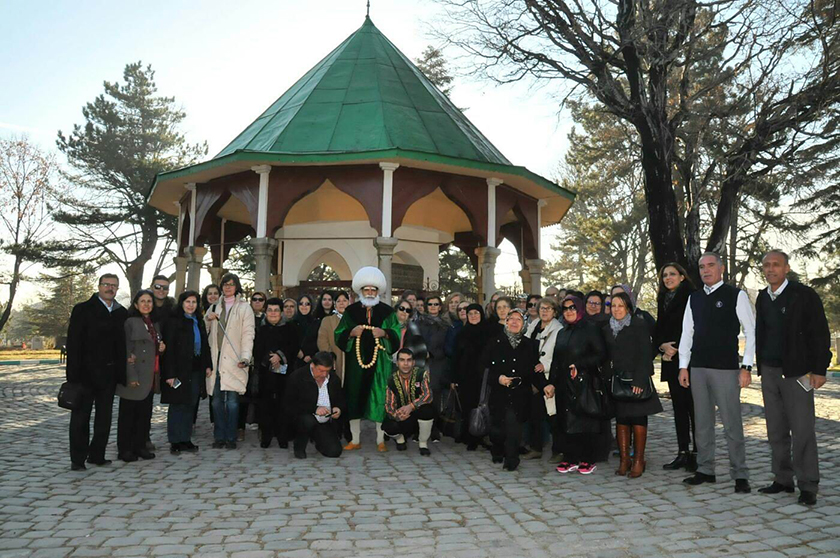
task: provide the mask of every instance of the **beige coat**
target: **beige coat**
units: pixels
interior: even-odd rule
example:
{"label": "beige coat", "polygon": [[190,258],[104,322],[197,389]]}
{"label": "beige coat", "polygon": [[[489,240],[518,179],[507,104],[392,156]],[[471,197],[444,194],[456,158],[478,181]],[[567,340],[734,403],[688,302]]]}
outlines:
{"label": "beige coat", "polygon": [[344,386],[344,363],[345,355],[344,351],[339,348],[335,342],[335,332],[342,317],[337,314],[333,314],[322,319],[318,334],[317,345],[319,351],[324,351],[333,353],[336,357],[335,368],[335,372],[341,381],[341,385]]}
{"label": "beige coat", "polygon": [[[241,298],[237,297],[228,315],[226,328],[227,336],[222,335],[221,348],[219,344],[220,326],[218,319],[208,322],[208,335],[212,361],[212,372],[206,383],[208,395],[213,395],[217,373],[221,374],[220,386],[222,391],[234,391],[240,394],[245,394],[248,381],[248,368],[239,368],[237,365],[240,360],[250,361],[252,356],[255,328],[254,314],[250,305]],[[211,306],[207,311],[220,315],[224,304],[223,297],[216,304]]]}

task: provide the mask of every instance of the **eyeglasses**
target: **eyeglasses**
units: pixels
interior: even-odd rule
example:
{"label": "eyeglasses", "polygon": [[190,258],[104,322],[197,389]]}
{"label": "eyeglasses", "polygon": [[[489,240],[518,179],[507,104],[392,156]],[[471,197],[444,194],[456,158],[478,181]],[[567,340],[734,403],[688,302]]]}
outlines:
{"label": "eyeglasses", "polygon": [[261,297],[252,297],[251,300],[253,302],[264,302],[265,300],[265,298]]}
{"label": "eyeglasses", "polygon": [[235,283],[231,281],[232,282],[227,282],[223,284],[222,283],[222,287],[235,287],[236,285]]}
{"label": "eyeglasses", "polygon": [[572,306],[563,306],[562,308],[563,312],[574,311],[576,311],[576,307],[574,305]]}
{"label": "eyeglasses", "polygon": [[590,306],[600,306],[602,303],[599,301],[587,301],[587,303],[586,304]]}
{"label": "eyeglasses", "polygon": [[427,305],[425,306],[432,306],[436,307],[441,306],[441,303],[437,302],[430,302],[425,304]]}
{"label": "eyeglasses", "polygon": [[408,313],[409,312],[411,311],[411,308],[402,306],[399,306],[398,309],[399,311]]}
{"label": "eyeglasses", "polygon": [[309,302],[301,302],[300,301],[299,306],[311,306],[311,303]]}
{"label": "eyeglasses", "polygon": [[169,286],[167,285],[156,284],[152,287],[156,290],[160,290],[169,291]]}
{"label": "eyeglasses", "polygon": [[297,307],[294,305],[290,304],[288,305],[284,305],[283,309],[294,309]]}
{"label": "eyeglasses", "polygon": [[119,287],[120,286],[116,283],[109,283],[104,282],[100,283],[100,286],[108,287],[109,288],[118,289]]}

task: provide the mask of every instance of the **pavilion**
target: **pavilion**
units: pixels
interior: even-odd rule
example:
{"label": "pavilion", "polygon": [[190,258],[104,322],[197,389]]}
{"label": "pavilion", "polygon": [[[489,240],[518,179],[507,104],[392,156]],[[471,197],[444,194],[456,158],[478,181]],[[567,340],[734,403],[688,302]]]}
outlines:
{"label": "pavilion", "polygon": [[363,265],[378,265],[388,279],[389,295],[394,271],[399,270],[396,287],[419,288],[418,281],[437,282],[439,247],[453,244],[468,253],[477,271],[479,296],[486,297],[495,290],[495,267],[499,243],[507,237],[516,247],[522,266],[523,287],[530,292],[541,292],[540,228],[560,221],[573,203],[574,194],[523,167],[513,165],[366,17],[363,25],[310,70],[217,155],[209,161],[157,175],[148,198],[150,205],[178,217],[176,290],[198,289],[200,268],[209,245],[212,259],[211,275],[217,282],[231,246],[250,235],[256,262],[255,288],[292,291],[321,263],[327,263],[346,282]]}

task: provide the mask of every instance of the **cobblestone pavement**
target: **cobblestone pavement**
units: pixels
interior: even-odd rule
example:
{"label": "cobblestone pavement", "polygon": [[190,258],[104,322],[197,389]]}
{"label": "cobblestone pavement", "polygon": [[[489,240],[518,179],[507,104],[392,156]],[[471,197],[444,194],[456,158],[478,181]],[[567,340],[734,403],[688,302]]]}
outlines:
{"label": "cobblestone pavement", "polygon": [[[448,441],[433,445],[431,458],[419,458],[415,444],[406,452],[375,453],[371,428],[363,432],[364,449],[336,460],[323,459],[311,449],[308,461],[294,460],[289,450],[261,449],[252,430],[237,450],[211,450],[206,401],[202,405],[196,441],[202,447],[198,455],[172,456],[165,450],[165,407],[156,406],[152,437],[159,449],[156,460],[70,472],[67,446],[69,414],[54,403],[64,370],[57,366],[0,367],[0,556],[215,556],[250,557],[381,556],[514,557],[527,556],[655,557],[660,556],[837,557],[840,553],[840,494],[838,490],[840,385],[832,380],[818,393],[818,432],[823,479],[818,507],[810,510],[796,504],[796,495],[765,496],[755,490],[771,481],[759,382],[743,392],[743,403],[753,494],[734,495],[721,431],[718,435],[718,484],[689,488],[680,482],[686,473],[662,471],[661,465],[674,456],[675,443],[669,402],[663,399],[667,412],[651,419],[647,473],[639,480],[614,477],[615,457],[590,476],[556,474],[548,461],[523,463],[515,474],[500,470],[485,452],[470,452]],[[115,427],[107,457],[115,459]]]}

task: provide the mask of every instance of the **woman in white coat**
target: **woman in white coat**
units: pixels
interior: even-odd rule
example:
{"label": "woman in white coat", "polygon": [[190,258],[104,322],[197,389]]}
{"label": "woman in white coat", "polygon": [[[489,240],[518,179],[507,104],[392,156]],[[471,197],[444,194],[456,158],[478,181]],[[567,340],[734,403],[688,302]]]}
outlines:
{"label": "woman in white coat", "polygon": [[213,448],[221,448],[236,449],[239,404],[239,396],[245,393],[248,382],[248,367],[251,359],[255,334],[255,322],[252,307],[241,297],[242,289],[238,276],[228,272],[221,279],[222,298],[208,310],[207,317],[209,343],[213,365],[211,374],[207,379],[207,393],[213,397],[212,401],[214,420],[214,439]]}
{"label": "woman in white coat", "polygon": [[[537,342],[539,355],[539,363],[534,372],[544,374],[547,380],[551,366],[557,334],[563,327],[558,320],[559,310],[557,301],[552,297],[544,297],[537,302],[538,313],[539,319],[535,319],[529,322],[526,336]],[[542,391],[532,387],[531,413],[529,421],[530,425],[530,451],[524,455],[522,459],[537,459],[542,457],[544,423],[547,417],[546,403]],[[560,447],[554,443],[555,447],[553,453]]]}

